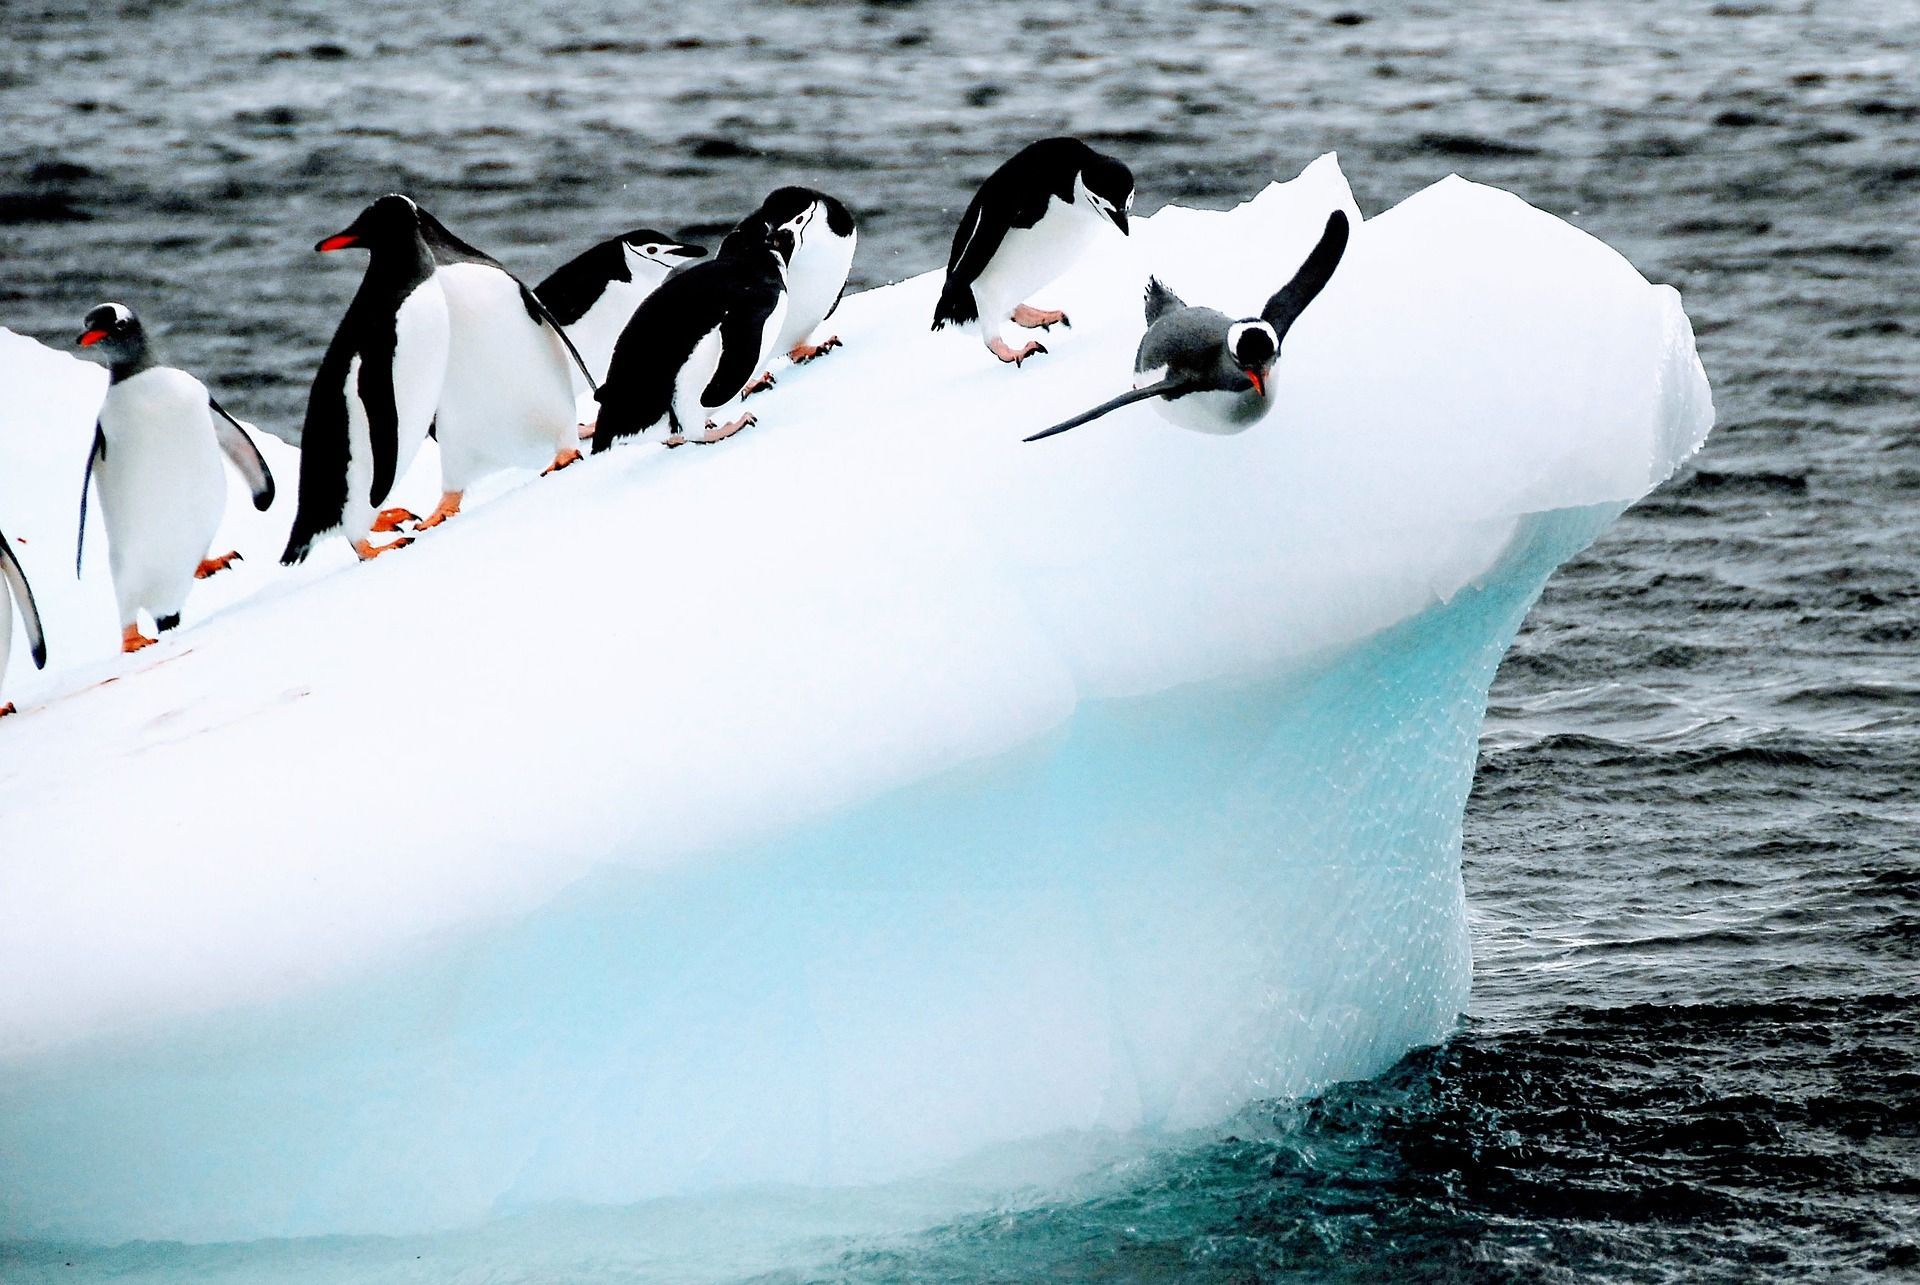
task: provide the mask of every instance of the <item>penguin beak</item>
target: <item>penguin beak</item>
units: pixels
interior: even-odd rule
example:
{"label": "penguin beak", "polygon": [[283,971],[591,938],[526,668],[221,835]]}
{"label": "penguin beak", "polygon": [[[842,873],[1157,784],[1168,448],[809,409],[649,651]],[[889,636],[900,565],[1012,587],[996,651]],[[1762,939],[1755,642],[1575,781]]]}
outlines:
{"label": "penguin beak", "polygon": [[358,237],[352,233],[343,232],[325,238],[316,244],[315,248],[317,252],[325,253],[350,247],[356,244]]}
{"label": "penguin beak", "polygon": [[107,338],[107,331],[96,329],[89,329],[81,334],[77,341],[78,345],[84,347],[91,346]]}
{"label": "penguin beak", "polygon": [[1124,210],[1116,208],[1109,211],[1109,215],[1123,236],[1130,235],[1127,214]]}
{"label": "penguin beak", "polygon": [[1253,369],[1246,369],[1242,371],[1252,384],[1253,391],[1261,397],[1265,397],[1264,378],[1261,372]]}
{"label": "penguin beak", "polygon": [[670,256],[693,259],[705,257],[707,252],[702,246],[674,245],[664,252]]}

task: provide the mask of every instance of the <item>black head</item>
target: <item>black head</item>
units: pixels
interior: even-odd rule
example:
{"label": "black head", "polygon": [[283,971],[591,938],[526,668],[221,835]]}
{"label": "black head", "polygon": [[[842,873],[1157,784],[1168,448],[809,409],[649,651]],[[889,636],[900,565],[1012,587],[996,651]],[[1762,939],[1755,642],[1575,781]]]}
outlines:
{"label": "black head", "polygon": [[318,242],[315,251],[328,252],[353,247],[372,251],[408,243],[421,234],[421,211],[414,201],[403,195],[387,194],[373,201],[343,230]]}
{"label": "black head", "polygon": [[642,259],[670,268],[689,260],[704,257],[707,252],[702,246],[681,243],[674,237],[650,228],[637,228],[622,234],[618,240]]}
{"label": "black head", "polygon": [[1123,234],[1128,233],[1128,217],[1133,203],[1135,187],[1133,175],[1128,167],[1117,159],[1089,149],[1089,156],[1081,169],[1080,186],[1095,211],[1111,219]]}
{"label": "black head", "polygon": [[1264,396],[1267,380],[1279,351],[1278,336],[1271,326],[1263,320],[1256,318],[1235,322],[1228,330],[1226,346],[1233,365],[1252,385],[1254,391]]}
{"label": "black head", "polygon": [[723,240],[716,257],[747,257],[758,258],[771,253],[784,266],[793,251],[794,238],[788,229],[776,229],[756,214],[741,221]]}
{"label": "black head", "polygon": [[137,365],[147,358],[149,345],[142,324],[133,310],[122,304],[109,302],[97,306],[89,311],[83,320],[83,330],[77,339],[78,346],[98,349],[116,368]]}

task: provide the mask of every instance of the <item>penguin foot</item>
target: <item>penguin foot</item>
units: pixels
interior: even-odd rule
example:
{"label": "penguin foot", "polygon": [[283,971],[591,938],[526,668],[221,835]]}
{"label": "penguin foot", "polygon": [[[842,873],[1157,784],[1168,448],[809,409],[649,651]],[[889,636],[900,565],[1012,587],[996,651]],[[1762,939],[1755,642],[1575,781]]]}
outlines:
{"label": "penguin foot", "polygon": [[741,399],[773,387],[776,382],[770,371],[765,371],[756,379],[747,385],[740,394]]}
{"label": "penguin foot", "polygon": [[1022,304],[1013,309],[1012,322],[1024,328],[1040,328],[1048,331],[1053,324],[1060,324],[1071,330],[1071,323],[1065,312],[1054,310],[1041,310]]}
{"label": "penguin foot", "polygon": [[686,444],[687,439],[683,434],[676,432],[662,440],[662,445],[669,450]]}
{"label": "penguin foot", "polygon": [[361,561],[368,561],[384,553],[407,547],[415,541],[409,536],[404,536],[384,545],[377,546],[365,539],[354,541],[353,548]]}
{"label": "penguin foot", "polygon": [[140,633],[136,624],[130,624],[123,629],[122,642],[122,654],[128,654],[156,644],[157,639],[144,636]]}
{"label": "penguin foot", "polygon": [[450,518],[459,514],[464,493],[460,491],[446,491],[431,514],[426,519],[417,519],[414,530],[418,532],[438,526]]}
{"label": "penguin foot", "polygon": [[228,569],[233,562],[244,560],[241,554],[235,550],[217,557],[203,560],[199,563],[194,574],[195,579],[204,580],[221,571]]}
{"label": "penguin foot", "polygon": [[387,533],[401,530],[403,522],[413,522],[417,523],[421,520],[416,514],[404,508],[391,508],[380,511],[370,529],[371,533]]}
{"label": "penguin foot", "polygon": [[810,345],[804,342],[795,345],[788,354],[789,358],[795,365],[804,364],[824,355],[836,348],[844,346],[839,336],[835,335],[818,345]]}
{"label": "penguin foot", "polygon": [[710,445],[726,439],[744,428],[757,423],[757,417],[751,414],[744,414],[737,419],[717,428],[710,422],[706,425],[707,431],[701,438],[695,439],[697,444]]}
{"label": "penguin foot", "polygon": [[1004,363],[1009,363],[1019,367],[1028,357],[1049,352],[1045,346],[1035,341],[1028,341],[1022,350],[1016,351],[996,336],[988,342],[989,350]]}
{"label": "penguin foot", "polygon": [[597,420],[592,423],[583,423],[578,426],[577,436],[579,440],[590,441],[595,435],[597,428]]}
{"label": "penguin foot", "polygon": [[540,473],[543,477],[564,469],[577,462],[582,458],[581,452],[576,449],[569,448],[563,450],[556,455],[552,463]]}
{"label": "penguin foot", "polygon": [[11,701],[3,705],[0,705],[0,718],[18,713],[16,707]]}

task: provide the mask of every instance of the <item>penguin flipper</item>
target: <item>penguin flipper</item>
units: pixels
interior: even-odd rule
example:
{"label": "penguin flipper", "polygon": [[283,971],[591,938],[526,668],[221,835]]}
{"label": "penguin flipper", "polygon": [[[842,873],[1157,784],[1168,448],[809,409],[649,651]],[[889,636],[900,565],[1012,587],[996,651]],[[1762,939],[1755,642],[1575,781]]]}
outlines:
{"label": "penguin flipper", "polygon": [[396,481],[399,431],[397,400],[393,379],[393,348],[380,352],[362,353],[357,382],[357,390],[366,414],[372,466],[368,498],[369,505],[376,509],[381,507]]}
{"label": "penguin flipper", "polygon": [[1150,277],[1145,292],[1144,303],[1145,321],[1150,326],[1159,321],[1162,317],[1186,307],[1185,302],[1156,277]]}
{"label": "penguin flipper", "polygon": [[1345,251],[1349,236],[1348,219],[1343,211],[1335,210],[1329,216],[1321,238],[1289,282],[1269,299],[1261,314],[1263,320],[1272,326],[1277,336],[1283,338],[1297,318],[1327,285]]}
{"label": "penguin flipper", "polygon": [[75,569],[76,579],[80,578],[84,552],[84,539],[92,472],[96,461],[105,459],[106,453],[106,443],[103,430],[97,421],[96,429],[89,451],[83,478],[82,492],[80,497]]}
{"label": "penguin flipper", "polygon": [[942,292],[936,307],[932,329],[938,330],[949,324],[962,325],[978,320],[978,307],[972,287],[999,249],[1004,239],[1007,225],[1005,218],[986,219],[984,192],[975,196],[957,228]]}
{"label": "penguin flipper", "polygon": [[47,655],[40,616],[30,587],[11,547],[4,534],[0,532],[0,575],[11,589],[15,601],[19,604],[36,668],[44,669]]}
{"label": "penguin flipper", "polygon": [[1032,442],[1061,433],[1082,425],[1132,403],[1155,397],[1175,397],[1197,390],[1189,381],[1170,377],[1149,385],[1134,389],[1047,429],[1023,439],[1024,442]]}
{"label": "penguin flipper", "polygon": [[702,406],[712,408],[719,407],[741,393],[758,372],[767,323],[773,311],[774,300],[761,306],[730,309],[719,321],[721,352],[713,374],[700,399]]}
{"label": "penguin flipper", "polygon": [[254,507],[258,512],[270,508],[277,490],[272,475],[258,448],[246,431],[246,427],[209,395],[209,406],[217,415],[214,426],[217,441],[221,449],[249,486]]}

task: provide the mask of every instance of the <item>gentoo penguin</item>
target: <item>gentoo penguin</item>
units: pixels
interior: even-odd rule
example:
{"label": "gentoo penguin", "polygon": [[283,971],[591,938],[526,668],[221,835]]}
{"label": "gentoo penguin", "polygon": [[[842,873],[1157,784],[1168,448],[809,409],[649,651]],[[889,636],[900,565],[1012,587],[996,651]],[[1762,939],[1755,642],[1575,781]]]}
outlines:
{"label": "gentoo penguin", "polygon": [[931,328],[973,323],[984,344],[1002,361],[1018,365],[1027,357],[1048,350],[1034,340],[1015,351],[1000,334],[1008,319],[1025,329],[1070,323],[1063,313],[1029,307],[1026,298],[1064,273],[1109,222],[1126,235],[1135,184],[1128,166],[1072,137],[1046,139],[1029,145],[989,176],[971,201],[956,231],[945,281]]}
{"label": "gentoo penguin", "polygon": [[[594,384],[604,381],[616,340],[637,307],[675,268],[707,254],[703,247],[681,243],[674,238],[649,228],[639,228],[597,244],[554,271],[534,288],[534,292],[565,331],[584,361]],[[573,377],[576,394],[589,391],[586,381],[577,374]]]}
{"label": "gentoo penguin", "polygon": [[[846,205],[830,195],[806,187],[790,186],[772,191],[752,217],[791,234],[794,244],[787,270],[788,312],[773,350],[800,365],[842,345],[836,334],[815,345],[806,341],[837,308],[845,289],[857,242],[856,223]],[[755,391],[774,382],[768,371],[748,391]]]}
{"label": "gentoo penguin", "polygon": [[713,415],[736,398],[773,353],[787,313],[786,259],[793,249],[793,236],[751,216],[727,235],[714,257],[676,272],[641,303],[616,343],[606,381],[599,390],[600,411],[593,436],[594,453],[607,449],[616,438],[644,432],[665,418],[670,426],[665,445],[680,446],[692,432],[706,431],[694,440],[706,445],[724,439],[756,420],[746,413],[716,429]]}
{"label": "gentoo penguin", "polygon": [[549,474],[580,459],[573,387],[577,358],[559,323],[533,293],[497,261],[453,234],[429,210],[417,209],[421,235],[435,263],[435,277],[445,298],[450,330],[445,375],[438,398],[433,430],[440,447],[443,493],[435,510],[416,529],[435,527],[459,512],[464,493],[474,481],[503,468],[544,468]]}
{"label": "gentoo penguin", "polygon": [[1320,240],[1290,281],[1267,301],[1260,317],[1235,320],[1212,308],[1187,306],[1156,278],[1150,279],[1145,296],[1146,331],[1136,353],[1134,390],[1024,440],[1033,441],[1071,429],[1133,402],[1152,398],[1161,416],[1182,427],[1213,434],[1237,434],[1265,416],[1273,405],[1266,385],[1283,340],[1297,318],[1327,284],[1347,247],[1348,217],[1337,209],[1329,217]]}
{"label": "gentoo penguin", "polygon": [[133,652],[157,640],[139,633],[138,613],[144,608],[153,618],[157,634],[174,628],[193,582],[226,569],[240,554],[232,551],[211,559],[207,555],[226,508],[226,480],[219,460],[223,451],[249,485],[256,510],[267,509],[276,492],[269,470],[251,439],[196,377],[158,362],[139,318],[123,304],[104,303],[87,312],[77,342],[108,357],[110,381],[100,408],[83,478],[75,568],[78,576],[83,558],[88,490],[96,482],[109,544],[109,561],[122,629],[122,651]]}
{"label": "gentoo penguin", "polygon": [[405,511],[375,512],[412,461],[433,420],[446,370],[450,330],[446,300],[422,234],[419,208],[406,196],[391,194],[376,199],[345,229],[316,243],[322,254],[355,246],[369,250],[368,269],[324,356],[310,393],[303,432],[298,508],[281,562],[288,565],[304,560],[316,539],[339,530],[364,560],[412,542],[404,537],[376,547],[367,537],[372,530],[392,530]]}
{"label": "gentoo penguin", "polygon": [[[44,668],[47,654],[39,616],[31,589],[4,533],[0,531],[0,680],[4,680],[12,639],[13,602],[18,602],[36,668]],[[9,702],[0,706],[0,717],[15,712],[13,704]]]}

